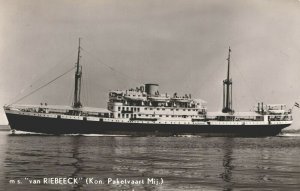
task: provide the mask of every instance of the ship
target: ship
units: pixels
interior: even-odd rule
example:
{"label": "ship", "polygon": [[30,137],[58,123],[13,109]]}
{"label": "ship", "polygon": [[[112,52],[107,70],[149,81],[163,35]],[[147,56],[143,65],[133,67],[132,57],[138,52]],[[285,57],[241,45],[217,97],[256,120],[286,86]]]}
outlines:
{"label": "ship", "polygon": [[265,104],[261,102],[256,105],[252,111],[246,112],[238,112],[234,111],[232,101],[232,80],[230,73],[231,50],[229,46],[227,61],[227,74],[225,80],[223,80],[223,110],[216,112],[208,112],[206,100],[193,98],[190,93],[181,96],[176,93],[172,94],[161,94],[159,91],[159,84],[155,83],[147,83],[135,88],[124,90],[119,90],[109,91],[109,99],[107,103],[107,108],[100,108],[84,107],[80,99],[81,91],[82,66],[80,62],[81,54],[80,38],[79,43],[77,60],[74,67],[75,73],[75,77],[73,103],[69,106],[58,106],[44,104],[36,105],[30,105],[10,104],[4,106],[4,110],[10,125],[12,132],[19,131],[52,134],[56,135],[65,134],[99,134],[120,135],[143,136],[156,135],[160,136],[193,135],[220,136],[241,136],[252,137],[275,136],[281,133],[281,130],[291,125],[293,120],[292,115],[292,111],[284,104]]}

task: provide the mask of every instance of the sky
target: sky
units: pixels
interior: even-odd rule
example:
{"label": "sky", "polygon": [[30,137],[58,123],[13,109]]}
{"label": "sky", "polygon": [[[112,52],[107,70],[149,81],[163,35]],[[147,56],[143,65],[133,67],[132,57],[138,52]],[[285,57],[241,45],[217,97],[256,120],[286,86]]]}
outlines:
{"label": "sky", "polygon": [[[78,38],[81,37],[82,52],[81,63],[83,67],[83,83],[82,98],[84,106],[97,107],[106,107],[109,90],[134,88],[145,83],[160,83],[160,93],[177,93],[182,95],[191,93],[194,98],[199,98],[208,101],[208,111],[220,111],[222,107],[222,82],[226,74],[226,61],[229,45],[232,50],[233,107],[237,111],[250,111],[257,102],[272,103],[285,103],[291,108],[295,102],[300,102],[300,62],[300,1],[294,0],[153,0],[28,0],[0,0],[0,105],[10,104],[73,67],[77,58]],[[53,83],[19,102],[21,104],[37,104],[41,103],[71,105],[74,86],[74,70],[60,78]],[[294,109],[294,121],[293,128],[300,128],[300,110]],[[0,124],[8,124],[2,108],[0,114]]]}

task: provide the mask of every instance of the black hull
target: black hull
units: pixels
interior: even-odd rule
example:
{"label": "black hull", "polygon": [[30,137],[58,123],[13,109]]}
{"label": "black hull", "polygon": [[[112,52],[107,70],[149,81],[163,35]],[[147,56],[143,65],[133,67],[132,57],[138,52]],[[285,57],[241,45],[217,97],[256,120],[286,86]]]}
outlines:
{"label": "black hull", "polygon": [[226,126],[214,125],[198,125],[170,124],[124,123],[113,122],[93,121],[77,120],[53,118],[48,118],[24,115],[6,113],[11,129],[29,132],[53,134],[107,134],[130,135],[137,136],[154,135],[163,136],[187,134],[199,134],[211,136],[241,136],[252,137],[271,136],[275,136],[279,134],[283,128],[289,126],[289,124],[271,125],[253,125],[249,126],[243,125],[230,125]]}

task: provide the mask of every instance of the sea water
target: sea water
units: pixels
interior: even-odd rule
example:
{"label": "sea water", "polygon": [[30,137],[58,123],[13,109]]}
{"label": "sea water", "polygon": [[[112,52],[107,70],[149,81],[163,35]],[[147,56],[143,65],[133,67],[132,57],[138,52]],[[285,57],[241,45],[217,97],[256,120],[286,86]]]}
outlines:
{"label": "sea water", "polygon": [[169,137],[142,137],[91,135],[87,136],[83,135],[51,136],[31,134],[20,134],[12,135],[10,131],[0,131],[0,190],[140,190],[267,190],[300,190],[300,138],[299,133],[288,133],[277,137],[255,138],[183,136]]}

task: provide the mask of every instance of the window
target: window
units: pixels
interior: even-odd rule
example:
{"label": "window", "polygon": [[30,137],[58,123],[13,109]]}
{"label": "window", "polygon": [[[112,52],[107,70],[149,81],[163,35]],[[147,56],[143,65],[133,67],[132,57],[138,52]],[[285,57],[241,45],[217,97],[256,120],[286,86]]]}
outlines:
{"label": "window", "polygon": [[138,113],[140,110],[140,108],[137,108]]}
{"label": "window", "polygon": [[182,110],[185,111],[185,109]]}
{"label": "window", "polygon": [[172,112],[174,109],[171,109]]}
{"label": "window", "polygon": [[166,115],[166,117],[169,117],[169,115]]}
{"label": "window", "polygon": [[164,108],[161,110],[166,110]]}
{"label": "window", "polygon": [[160,108],[157,108],[157,110],[160,110]]}
{"label": "window", "polygon": [[118,111],[122,110],[120,109],[122,108],[118,107]]}
{"label": "window", "polygon": [[159,115],[159,117],[162,117],[162,115]]}
{"label": "window", "polygon": [[120,113],[118,113],[118,118],[120,118]]}
{"label": "window", "polygon": [[144,110],[147,110],[147,108],[144,108]]}
{"label": "window", "polygon": [[150,108],[150,110],[153,110],[153,108]]}
{"label": "window", "polygon": [[188,111],[191,111],[189,108]]}

